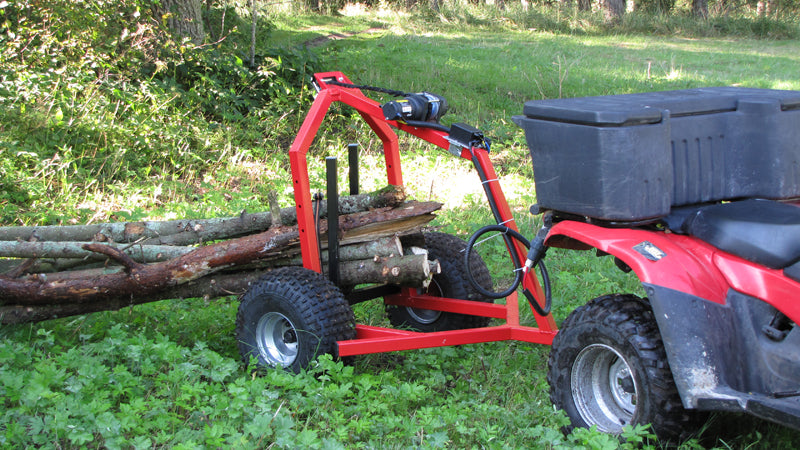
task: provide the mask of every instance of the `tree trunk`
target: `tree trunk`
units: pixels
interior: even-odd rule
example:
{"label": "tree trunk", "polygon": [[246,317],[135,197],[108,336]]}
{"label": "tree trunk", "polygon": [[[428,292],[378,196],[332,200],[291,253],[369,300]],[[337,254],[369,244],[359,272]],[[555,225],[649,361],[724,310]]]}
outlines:
{"label": "tree trunk", "polygon": [[698,18],[702,18],[704,19],[708,17],[708,0],[692,0],[692,13],[694,17]]}
{"label": "tree trunk", "polygon": [[767,15],[770,17],[774,17],[777,15],[778,11],[779,4],[779,0],[767,0]]}
{"label": "tree trunk", "polygon": [[318,0],[304,0],[306,5],[311,11],[315,12],[319,12],[320,10],[320,1]]}
{"label": "tree trunk", "polygon": [[625,0],[603,0],[606,20],[610,22],[617,22],[621,19],[624,14],[626,9]]}
{"label": "tree trunk", "polygon": [[157,19],[161,22],[165,22],[170,30],[176,37],[182,38],[189,37],[194,44],[201,44],[205,38],[205,32],[202,17],[202,4],[201,0],[161,0],[154,5],[154,11]]}
{"label": "tree trunk", "polygon": [[257,16],[256,0],[250,0],[251,4],[251,35],[250,58],[250,65],[251,69],[255,69],[256,65],[255,60],[256,36],[257,20],[258,14]]}
{"label": "tree trunk", "polygon": [[[84,260],[105,260],[107,257],[83,248],[87,242],[26,242],[0,241],[0,257],[27,258],[77,259]],[[119,244],[106,244],[127,254],[136,261],[142,263],[160,262],[175,258],[192,251],[192,247],[160,245]]]}
{"label": "tree trunk", "polygon": [[284,247],[297,239],[297,233],[280,226],[259,234],[203,247],[169,261],[148,265],[134,262],[126,255],[105,244],[85,244],[84,248],[114,257],[126,267],[126,271],[92,278],[62,282],[48,281],[46,276],[35,275],[23,280],[0,277],[0,289],[3,293],[2,303],[33,304],[44,304],[64,302],[86,303],[122,297],[150,296],[159,290],[186,283],[223,269],[245,264],[258,259],[274,249]]}
{"label": "tree trunk", "polygon": [[[193,249],[184,246],[200,244],[210,241],[230,239],[260,232],[277,225],[292,225],[296,223],[296,208],[280,209],[270,195],[270,209],[279,213],[242,214],[237,217],[200,220],[181,220],[158,222],[137,222],[68,226],[22,227],[0,227],[0,273],[14,279],[26,273],[48,273],[105,266],[102,262],[106,257],[81,248],[83,244],[92,241],[114,244],[137,262],[146,263],[164,261],[184,254]],[[402,204],[406,196],[400,188],[391,186],[370,193],[339,197],[339,213],[345,215],[377,208],[392,207]],[[319,205],[320,217],[327,217],[327,202],[323,200]],[[19,258],[38,258],[33,261]],[[358,240],[348,239],[350,243]]]}

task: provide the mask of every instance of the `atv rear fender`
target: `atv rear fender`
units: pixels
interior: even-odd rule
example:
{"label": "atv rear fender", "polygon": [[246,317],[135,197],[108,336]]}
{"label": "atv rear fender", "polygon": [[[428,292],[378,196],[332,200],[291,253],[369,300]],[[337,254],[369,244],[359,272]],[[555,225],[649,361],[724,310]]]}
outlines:
{"label": "atv rear fender", "polygon": [[588,250],[593,248],[616,257],[633,270],[643,284],[661,286],[696,296],[720,304],[724,304],[729,286],[724,275],[716,268],[713,258],[717,251],[709,245],[695,239],[685,236],[627,228],[607,228],[581,222],[569,221],[560,221],[553,226],[545,242],[546,246],[578,250]]}
{"label": "atv rear fender", "polygon": [[607,228],[580,222],[562,221],[553,226],[545,242],[547,246],[580,250],[596,249],[616,257],[635,272],[646,291],[666,349],[669,363],[684,406],[690,408],[746,412],[800,429],[800,397],[795,393],[800,380],[800,329],[790,326],[779,339],[765,335],[764,331],[779,309],[795,323],[800,323],[799,304],[790,293],[797,293],[798,283],[781,276],[779,271],[770,270],[727,254],[695,238],[670,233],[626,228]]}
{"label": "atv rear fender", "polygon": [[634,271],[644,286],[654,286],[679,292],[722,305],[726,304],[731,289],[766,302],[783,313],[796,323],[800,323],[800,303],[794,300],[800,284],[783,275],[782,271],[770,269],[723,252],[697,238],[666,232],[627,228],[611,228],[573,221],[560,221],[553,226],[545,242],[546,246],[579,250],[587,250],[594,248],[617,258]]}

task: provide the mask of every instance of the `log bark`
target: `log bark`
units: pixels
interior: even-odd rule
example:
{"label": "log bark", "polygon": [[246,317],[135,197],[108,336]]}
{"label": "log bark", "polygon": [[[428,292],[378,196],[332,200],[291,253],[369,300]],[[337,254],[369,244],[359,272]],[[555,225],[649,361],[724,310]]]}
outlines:
{"label": "log bark", "polygon": [[[34,238],[38,241],[66,241],[83,242],[96,241],[100,242],[135,243],[150,245],[189,245],[216,240],[227,239],[268,230],[273,224],[273,216],[270,212],[252,213],[244,212],[236,217],[193,220],[151,221],[108,223],[89,225],[0,227],[0,241],[28,241]],[[373,209],[397,206],[405,202],[405,195],[401,187],[390,186],[371,193],[340,197],[339,215],[346,215]],[[280,224],[288,226],[296,224],[296,208],[290,207],[280,209]],[[327,203],[324,199],[320,204],[320,217],[327,217]]]}
{"label": "log bark", "polygon": [[359,284],[395,284],[400,286],[419,287],[426,287],[431,280],[432,275],[440,273],[440,268],[437,262],[432,266],[426,254],[392,257],[377,257],[369,260],[355,261],[349,261],[341,263],[339,269],[342,284],[351,286]]}
{"label": "log bark", "polygon": [[[33,275],[25,279],[16,279],[0,276],[0,305],[42,305],[66,302],[89,303],[119,298],[149,297],[161,290],[187,283],[219,271],[252,263],[279,254],[285,249],[298,242],[298,234],[296,227],[272,227],[265,232],[197,248],[186,254],[168,261],[148,265],[136,262],[117,248],[100,243],[84,244],[84,249],[104,254],[116,260],[127,269],[122,272],[75,280],[53,281],[42,275]],[[371,211],[341,216],[339,223],[339,234],[357,233],[358,228],[374,228],[377,222],[395,223],[395,230],[417,223],[422,215],[429,220],[433,218],[432,212],[440,208],[442,204],[427,202],[408,204],[395,208],[382,208]],[[327,232],[327,221],[320,221],[321,232]]]}
{"label": "log bark", "polygon": [[[355,261],[394,256],[403,256],[404,252],[399,240],[395,235],[364,243],[356,243],[341,247],[339,255],[340,261]],[[42,274],[38,274],[38,278],[49,282],[64,282],[98,277],[118,273],[124,271],[123,266],[111,266],[105,265],[101,267]],[[272,257],[267,257],[236,269],[245,271],[250,270],[262,270],[286,266],[302,266],[302,259],[299,255],[299,250],[290,257],[285,257],[283,252]],[[324,249],[321,254],[321,259],[323,263],[328,263],[328,254]],[[187,254],[194,249],[186,249]]]}
{"label": "log bark", "polygon": [[[433,213],[441,208],[442,204],[434,202],[408,202],[396,208],[383,208],[378,210],[361,212],[347,215],[340,218],[340,245],[356,242],[362,242],[371,240],[387,234],[403,234],[412,230],[416,231],[422,226],[427,224],[434,218]],[[361,225],[357,225],[364,217],[375,215],[375,219]]]}
{"label": "log bark", "polygon": [[243,272],[217,274],[199,279],[185,284],[161,291],[157,297],[122,297],[110,298],[88,303],[63,303],[39,305],[6,305],[0,306],[0,324],[14,324],[34,322],[103,311],[115,311],[127,307],[139,304],[168,299],[191,298],[215,298],[233,295],[242,295],[255,282],[271,269]]}
{"label": "log bark", "polygon": [[[85,303],[105,299],[127,296],[131,297],[151,295],[159,290],[186,283],[223,269],[251,262],[260,258],[274,250],[288,245],[297,240],[296,230],[277,227],[259,234],[198,248],[191,252],[168,261],[149,265],[126,262],[128,271],[79,280],[59,281],[48,281],[43,275],[34,275],[25,280],[0,277],[0,289],[3,293],[2,304],[15,303],[32,305],[65,302]],[[94,244],[98,250],[102,246],[113,249],[103,244]],[[119,252],[116,256],[121,258],[124,253]]]}
{"label": "log bark", "polygon": [[[372,258],[377,256],[381,257],[390,256],[403,256],[403,250],[399,238],[395,236],[388,236],[376,240],[348,245],[339,247],[339,259],[342,261],[348,261],[366,259]],[[328,253],[323,251],[321,256],[323,261],[328,262]]]}
{"label": "log bark", "polygon": [[[23,258],[48,258],[52,259],[67,258],[90,260],[101,260],[108,258],[82,247],[88,242],[73,242],[69,241],[61,242],[26,242],[0,241],[0,257]],[[138,262],[147,263],[164,261],[175,258],[192,251],[193,247],[179,246],[131,244],[122,244],[110,243],[104,244],[126,253]]]}
{"label": "log bark", "polygon": [[[24,242],[0,241],[0,257],[45,259],[45,261],[0,260],[0,273],[7,272],[8,278],[16,278],[26,273],[48,273],[97,267],[99,262],[109,260],[109,256],[84,248],[84,242]],[[376,255],[383,256],[398,255],[402,256],[403,250],[399,239],[395,235],[380,237],[365,242],[361,239],[351,239],[340,248],[340,260],[366,259]],[[196,247],[157,245],[127,244],[105,244],[125,253],[138,263],[150,263],[167,261],[194,251]],[[293,252],[287,248],[287,254],[279,257],[264,257],[265,260],[291,260],[298,254],[299,249]],[[327,263],[327,252],[322,251],[322,260]],[[414,226],[417,221],[408,222]],[[323,250],[327,246],[323,240]],[[298,264],[288,263],[287,265],[302,265]],[[19,274],[12,274],[17,270]]]}
{"label": "log bark", "polygon": [[17,278],[27,274],[44,273],[49,273],[73,270],[79,270],[104,266],[104,261],[100,260],[89,260],[69,258],[57,259],[46,259],[0,259],[0,274],[9,278]]}
{"label": "log bark", "polygon": [[[104,298],[88,302],[69,302],[49,304],[0,305],[0,324],[15,324],[33,322],[102,311],[115,311],[129,306],[161,300],[183,298],[212,298],[241,295],[271,268],[231,273],[218,273],[163,290],[148,296],[121,296]],[[340,276],[342,285],[352,286],[360,284],[379,283],[393,283],[403,286],[418,287],[427,285],[434,274],[440,273],[439,261],[429,261],[426,255],[375,257],[367,260],[345,262],[341,265]]]}

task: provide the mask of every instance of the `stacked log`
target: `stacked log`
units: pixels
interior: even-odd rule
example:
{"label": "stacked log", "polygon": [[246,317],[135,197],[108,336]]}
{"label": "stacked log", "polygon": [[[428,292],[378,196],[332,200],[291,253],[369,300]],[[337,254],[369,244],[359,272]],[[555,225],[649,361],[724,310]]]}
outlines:
{"label": "stacked log", "polygon": [[[294,208],[276,209],[272,211],[229,218],[43,227],[0,227],[0,280],[0,323],[20,323],[106,310],[116,310],[126,306],[170,298],[215,297],[241,294],[263,274],[276,267],[302,264]],[[441,204],[429,202],[406,202],[402,190],[391,188],[374,193],[340,198],[338,230],[341,286],[388,283],[406,286],[424,286],[439,269],[438,262],[428,260],[426,255],[407,255],[397,236],[417,233],[431,220]],[[320,257],[327,262],[327,204],[320,202],[318,228],[321,236]]]}

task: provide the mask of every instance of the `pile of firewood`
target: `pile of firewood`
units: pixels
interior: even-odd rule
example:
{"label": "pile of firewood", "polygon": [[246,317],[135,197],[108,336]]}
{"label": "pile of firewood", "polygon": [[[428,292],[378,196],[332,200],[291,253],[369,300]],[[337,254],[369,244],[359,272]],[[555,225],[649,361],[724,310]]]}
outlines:
{"label": "pile of firewood", "polygon": [[[210,298],[241,294],[264,273],[276,267],[302,264],[294,207],[279,209],[272,198],[269,212],[251,214],[243,213],[237,217],[211,219],[116,223],[68,226],[0,227],[0,323],[20,323],[106,310],[116,310],[130,305],[165,299],[201,297]],[[418,242],[420,230],[431,220],[442,204],[407,201],[400,188],[390,187],[373,193],[341,197],[339,203],[339,285],[344,286],[384,283],[412,286],[425,286],[439,269],[438,261],[429,261],[425,250],[404,248],[401,242]],[[318,203],[318,227],[321,238],[320,257],[327,262],[327,203],[323,200]]]}

